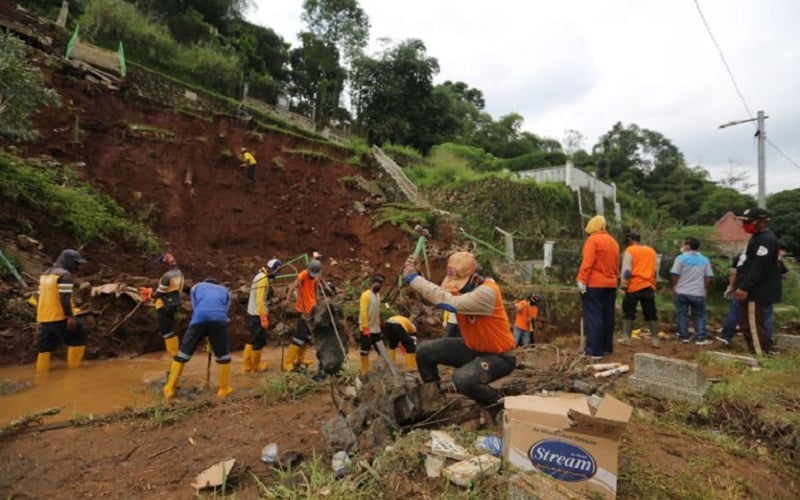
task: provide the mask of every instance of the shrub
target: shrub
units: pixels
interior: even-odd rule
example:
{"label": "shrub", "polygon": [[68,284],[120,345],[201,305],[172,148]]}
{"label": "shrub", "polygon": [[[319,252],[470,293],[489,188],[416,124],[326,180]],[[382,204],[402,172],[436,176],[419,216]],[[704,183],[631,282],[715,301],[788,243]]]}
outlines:
{"label": "shrub", "polygon": [[31,115],[36,109],[42,106],[57,106],[61,104],[56,92],[45,87],[41,73],[30,65],[27,60],[26,48],[23,42],[7,32],[0,31],[0,45],[3,49],[0,53],[0,135],[14,139],[25,140],[30,140],[36,137],[37,133],[33,127]]}

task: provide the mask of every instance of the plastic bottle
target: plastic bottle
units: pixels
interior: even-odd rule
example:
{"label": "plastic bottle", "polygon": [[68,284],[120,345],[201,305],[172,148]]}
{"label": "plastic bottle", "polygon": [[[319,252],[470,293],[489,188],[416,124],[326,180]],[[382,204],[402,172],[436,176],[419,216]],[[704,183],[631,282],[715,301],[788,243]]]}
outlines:
{"label": "plastic bottle", "polygon": [[476,448],[484,450],[488,452],[494,456],[499,457],[501,453],[502,449],[502,443],[501,439],[497,436],[493,435],[489,435],[484,437],[478,437],[474,444]]}
{"label": "plastic bottle", "polygon": [[345,476],[348,470],[351,463],[350,459],[346,451],[339,451],[333,455],[332,460],[332,468],[337,478],[341,478]]}
{"label": "plastic bottle", "polygon": [[261,461],[270,464],[274,463],[277,459],[278,455],[278,444],[274,443],[270,443],[263,448],[261,454]]}

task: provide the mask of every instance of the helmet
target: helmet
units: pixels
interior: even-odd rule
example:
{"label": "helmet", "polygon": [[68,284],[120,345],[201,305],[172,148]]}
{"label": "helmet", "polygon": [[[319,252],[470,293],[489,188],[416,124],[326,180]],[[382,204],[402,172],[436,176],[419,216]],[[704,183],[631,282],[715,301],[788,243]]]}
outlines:
{"label": "helmet", "polygon": [[274,259],[270,259],[267,263],[267,267],[268,271],[272,274],[276,273],[283,265],[282,261],[278,259],[272,258]]}
{"label": "helmet", "polygon": [[377,283],[382,284],[385,282],[385,278],[383,275],[377,274],[378,275],[374,275],[371,280],[373,284],[374,283]]}
{"label": "helmet", "polygon": [[241,152],[243,152],[247,151],[247,148],[243,146],[240,149]]}
{"label": "helmet", "polygon": [[322,265],[320,261],[315,259],[310,261],[307,268],[309,275],[313,278],[320,276],[322,269]]}
{"label": "helmet", "polygon": [[171,253],[167,252],[160,256],[156,261],[161,263],[167,267],[172,267],[177,265],[176,259],[174,257]]}
{"label": "helmet", "polygon": [[65,249],[60,254],[55,263],[56,266],[59,266],[71,272],[75,271],[77,265],[86,263],[87,262],[76,249]]}

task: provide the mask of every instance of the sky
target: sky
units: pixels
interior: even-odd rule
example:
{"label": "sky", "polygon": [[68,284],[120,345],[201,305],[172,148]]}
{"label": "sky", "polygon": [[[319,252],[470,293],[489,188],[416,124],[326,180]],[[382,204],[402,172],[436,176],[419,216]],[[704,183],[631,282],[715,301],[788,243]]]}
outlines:
{"label": "sky", "polygon": [[[524,117],[523,130],[563,142],[566,129],[578,130],[585,138],[582,147],[588,151],[617,121],[660,132],[682,151],[689,165],[704,167],[716,182],[737,173],[746,174],[750,195],[758,192],[756,122],[719,129],[720,124],[755,118],[758,110],[765,111],[766,194],[800,187],[800,29],[800,3],[796,0],[538,0],[358,0],[371,22],[368,55],[377,55],[389,40],[392,46],[411,37],[424,41],[428,56],[437,58],[441,69],[434,82],[461,81],[483,92],[487,111],[495,119],[514,111]],[[251,22],[273,29],[293,46],[298,45],[296,34],[306,28],[301,20],[303,0],[256,1],[245,17]]]}

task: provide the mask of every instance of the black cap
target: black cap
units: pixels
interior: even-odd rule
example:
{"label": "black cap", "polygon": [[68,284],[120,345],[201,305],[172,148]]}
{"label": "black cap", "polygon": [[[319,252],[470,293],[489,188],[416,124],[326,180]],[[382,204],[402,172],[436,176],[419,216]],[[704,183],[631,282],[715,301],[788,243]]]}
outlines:
{"label": "black cap", "polygon": [[625,236],[625,240],[628,241],[633,241],[640,242],[641,240],[640,236],[637,232],[629,231]]}
{"label": "black cap", "polygon": [[765,220],[769,220],[770,216],[769,212],[765,209],[760,207],[754,207],[746,210],[735,218],[746,221]]}
{"label": "black cap", "polygon": [[377,274],[379,275],[374,275],[372,278],[372,282],[374,283],[378,283],[383,284],[385,280],[385,278],[383,275]]}

